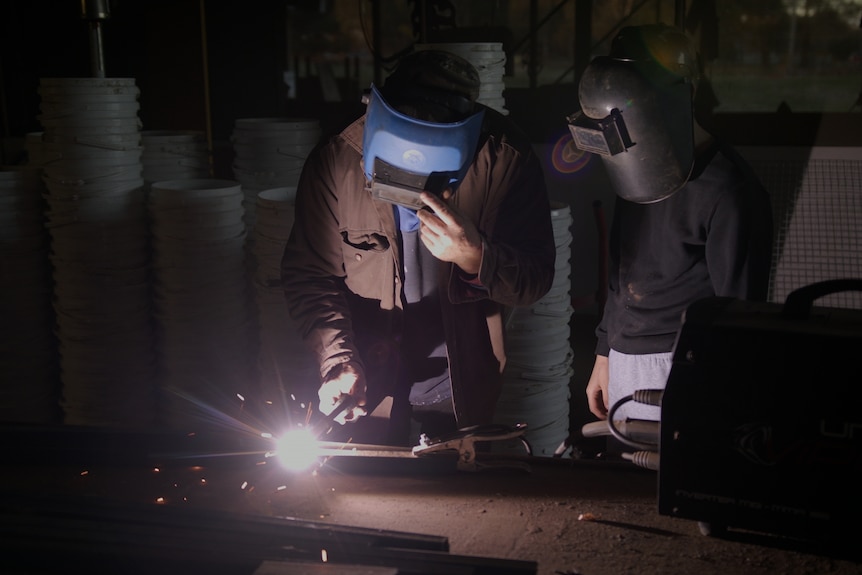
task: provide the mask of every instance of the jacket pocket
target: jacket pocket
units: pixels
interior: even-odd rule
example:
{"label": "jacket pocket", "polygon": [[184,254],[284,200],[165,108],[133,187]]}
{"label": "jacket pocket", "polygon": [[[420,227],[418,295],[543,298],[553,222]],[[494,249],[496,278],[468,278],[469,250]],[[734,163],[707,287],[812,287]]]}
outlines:
{"label": "jacket pocket", "polygon": [[378,232],[352,231],[341,231],[341,235],[344,243],[348,247],[354,249],[355,253],[370,252],[384,252],[388,250],[390,246],[388,238],[383,234]]}
{"label": "jacket pocket", "polygon": [[390,249],[390,243],[387,237],[379,232],[353,231],[341,231],[343,242],[342,246],[344,270],[346,275],[345,282],[352,292],[365,298],[383,301],[388,301],[391,297],[393,275],[392,268],[393,264]]}

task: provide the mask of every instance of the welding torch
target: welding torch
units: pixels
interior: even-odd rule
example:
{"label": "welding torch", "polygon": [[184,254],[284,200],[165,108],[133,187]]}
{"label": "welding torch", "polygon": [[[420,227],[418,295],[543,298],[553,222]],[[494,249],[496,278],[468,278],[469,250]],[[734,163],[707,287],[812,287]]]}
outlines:
{"label": "welding torch", "polygon": [[343,395],[332,411],[317,422],[313,429],[313,435],[316,437],[327,434],[332,428],[334,423],[336,423],[336,418],[344,412],[357,406],[357,398],[351,395]]}

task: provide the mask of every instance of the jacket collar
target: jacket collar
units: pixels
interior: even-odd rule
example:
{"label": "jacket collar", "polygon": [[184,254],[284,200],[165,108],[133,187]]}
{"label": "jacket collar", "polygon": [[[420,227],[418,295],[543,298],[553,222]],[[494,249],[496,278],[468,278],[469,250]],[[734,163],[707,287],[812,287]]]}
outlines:
{"label": "jacket collar", "polygon": [[341,133],[341,135],[348,144],[361,154],[363,150],[362,144],[363,140],[363,135],[365,123],[365,116],[364,114],[345,128]]}

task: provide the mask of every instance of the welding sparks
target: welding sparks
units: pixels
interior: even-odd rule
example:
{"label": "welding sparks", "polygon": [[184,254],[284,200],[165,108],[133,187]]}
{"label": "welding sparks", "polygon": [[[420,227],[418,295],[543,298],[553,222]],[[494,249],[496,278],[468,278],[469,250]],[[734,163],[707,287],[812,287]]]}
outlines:
{"label": "welding sparks", "polygon": [[[261,452],[241,450],[199,454],[203,457],[225,457],[251,455],[261,455],[263,460],[256,461],[253,465],[260,466],[266,465],[268,460],[275,458],[282,469],[292,472],[300,472],[311,469],[320,458],[321,453],[317,436],[322,432],[318,429],[315,433],[310,423],[316,413],[312,405],[299,399],[293,394],[282,398],[284,413],[273,413],[268,410],[261,413],[243,408],[249,405],[247,396],[233,391],[223,402],[206,401],[185,390],[172,388],[168,390],[182,400],[192,416],[208,428],[235,431],[242,435],[248,434],[261,440]],[[263,405],[274,406],[272,401],[264,400]],[[206,485],[206,479],[200,479],[200,485]],[[280,428],[285,431],[273,431]]]}

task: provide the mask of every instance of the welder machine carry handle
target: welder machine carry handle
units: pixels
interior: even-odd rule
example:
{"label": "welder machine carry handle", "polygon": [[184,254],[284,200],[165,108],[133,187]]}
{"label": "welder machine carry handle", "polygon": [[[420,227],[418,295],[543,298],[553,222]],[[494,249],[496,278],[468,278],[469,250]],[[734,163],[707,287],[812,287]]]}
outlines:
{"label": "welder machine carry handle", "polygon": [[787,295],[781,314],[788,319],[807,319],[814,301],[826,295],[847,291],[862,291],[862,279],[836,279],[823,281],[807,285],[797,289]]}

